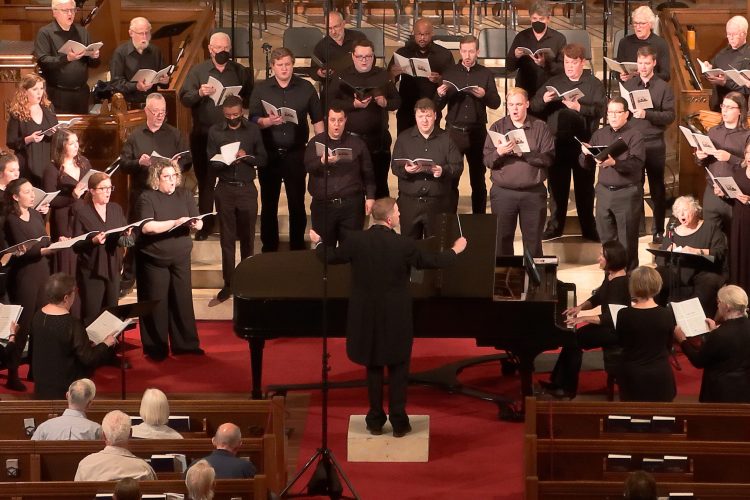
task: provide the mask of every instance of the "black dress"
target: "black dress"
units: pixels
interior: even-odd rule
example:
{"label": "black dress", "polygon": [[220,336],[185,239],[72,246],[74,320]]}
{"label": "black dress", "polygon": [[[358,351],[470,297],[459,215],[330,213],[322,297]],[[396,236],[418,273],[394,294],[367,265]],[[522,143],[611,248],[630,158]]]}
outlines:
{"label": "black dress", "polygon": [[[8,280],[8,291],[10,303],[23,306],[23,310],[19,320],[19,331],[16,337],[16,343],[20,354],[23,350],[30,332],[31,321],[36,311],[46,304],[46,298],[44,292],[44,286],[50,275],[48,259],[41,254],[42,247],[49,245],[49,239],[45,239],[29,248],[23,255],[11,258],[9,265]],[[15,214],[8,214],[5,221],[5,235],[8,246],[15,245],[31,239],[46,235],[45,224],[41,215],[34,210],[29,210],[29,222],[25,221]]]}
{"label": "black dress", "polygon": [[750,402],[750,320],[745,317],[726,320],[715,330],[706,334],[702,346],[699,350],[688,340],[681,342],[682,351],[696,368],[704,368],[699,399],[702,402],[712,402],[743,403]]}
{"label": "black dress", "polygon": [[[199,345],[192,299],[191,260],[192,240],[188,226],[183,226],[161,234],[142,234],[137,242],[136,267],[138,286],[138,301],[159,300],[152,314],[140,319],[140,330],[144,353],[157,360],[167,357],[169,344],[174,355],[199,349]],[[137,220],[151,217],[156,221],[174,220],[184,216],[195,216],[199,215],[191,193],[181,187],[170,195],[157,190],[145,191],[140,197],[136,208]]]}
{"label": "black dress", "polygon": [[[661,275],[664,285],[657,299],[659,305],[665,305],[669,300],[678,301],[684,300],[694,297],[698,297],[707,316],[711,317],[715,316],[717,305],[716,298],[719,288],[723,285],[725,280],[722,273],[727,251],[726,237],[719,227],[707,219],[702,224],[693,234],[682,236],[675,232],[664,239],[661,249],[666,250],[674,242],[678,247],[709,248],[709,255],[714,256],[714,264],[707,260],[702,260],[700,266],[692,267],[682,264],[678,276],[677,267],[668,265],[664,258],[657,258],[657,270]],[[672,287],[673,282],[676,286]]]}
{"label": "black dress", "polygon": [[[730,273],[730,282],[739,286],[745,290],[750,290],[750,206],[733,199],[732,214],[732,222],[729,247]],[[743,193],[750,194],[750,179],[747,175],[747,170],[743,168],[735,171],[733,177]]]}
{"label": "black dress", "polygon": [[90,341],[80,321],[70,314],[56,315],[49,315],[40,310],[35,315],[32,322],[32,329],[36,345],[34,354],[35,358],[33,370],[35,384],[33,396],[37,399],[64,399],[69,386],[74,381],[85,377],[89,377],[94,368],[103,362],[109,354],[109,347],[104,343],[94,346]]}
{"label": "black dress", "polygon": [[671,312],[662,306],[652,308],[642,309],[631,307],[621,310],[618,314],[616,331],[623,350],[622,361],[619,374],[619,381],[622,401],[642,401],[669,402],[673,400],[676,394],[675,380],[669,360],[669,350],[671,346],[675,321]]}
{"label": "black dress", "polygon": [[7,124],[6,139],[7,146],[12,149],[18,158],[20,169],[20,176],[27,179],[37,188],[42,188],[42,179],[44,172],[51,160],[51,136],[46,136],[38,143],[25,144],[24,138],[36,131],[43,131],[58,123],[54,108],[50,104],[50,107],[42,107],[43,115],[40,125],[32,120],[22,120],[11,114]]}
{"label": "black dress", "polygon": [[[75,250],[78,254],[77,279],[80,292],[84,325],[90,324],[99,314],[101,310],[118,304],[120,280],[123,252],[122,247],[128,245],[129,241],[122,233],[109,234],[103,245],[95,244],[89,239],[76,245]],[[106,205],[106,221],[103,221],[91,201],[87,200],[74,206],[73,210],[73,225],[72,236],[77,236],[95,231],[102,232],[124,226],[127,222],[122,209],[117,203],[111,202]]]}
{"label": "black dress", "polygon": [[[73,196],[73,192],[80,179],[82,179],[91,168],[90,162],[85,158],[81,156],[79,179],[75,179],[67,173],[61,173],[59,166],[53,163],[48,164],[43,176],[42,189],[47,192],[61,191],[50,203],[50,235],[53,241],[57,241],[62,236],[68,237],[72,236],[72,214],[71,209],[79,200]],[[76,255],[71,249],[65,249],[56,252],[52,259],[54,272],[63,272],[72,276],[76,276]]]}

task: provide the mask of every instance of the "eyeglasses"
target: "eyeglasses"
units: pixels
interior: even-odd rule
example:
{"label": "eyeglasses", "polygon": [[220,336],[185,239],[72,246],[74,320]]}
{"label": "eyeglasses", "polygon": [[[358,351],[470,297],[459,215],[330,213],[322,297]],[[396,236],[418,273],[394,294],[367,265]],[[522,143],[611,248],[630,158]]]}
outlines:
{"label": "eyeglasses", "polygon": [[174,173],[176,174],[163,174],[159,177],[162,179],[168,180],[171,179],[175,179],[181,176],[179,175],[181,174]]}
{"label": "eyeglasses", "polygon": [[739,106],[734,106],[721,104],[720,107],[723,110],[729,110],[736,109],[740,109]]}
{"label": "eyeglasses", "polygon": [[368,54],[370,55],[354,55],[354,58],[358,59],[356,60],[362,61],[374,59],[374,55],[372,54]]}
{"label": "eyeglasses", "polygon": [[77,8],[72,8],[64,9],[56,8],[52,10],[54,10],[67,14],[74,14],[77,12]]}
{"label": "eyeglasses", "polygon": [[92,189],[104,192],[111,192],[115,190],[115,187],[113,186],[103,186],[101,187],[94,188]]}
{"label": "eyeglasses", "polygon": [[650,22],[640,21],[633,21],[632,24],[634,26],[643,26],[651,24]]}
{"label": "eyeglasses", "polygon": [[166,110],[163,110],[155,111],[147,107],[146,108],[144,108],[156,117],[164,117],[166,113]]}
{"label": "eyeglasses", "polygon": [[626,112],[625,110],[617,111],[609,111],[608,109],[607,114],[608,115],[618,115]]}
{"label": "eyeglasses", "polygon": [[149,36],[151,35],[151,31],[149,30],[147,31],[140,32],[132,31],[133,36],[134,35],[140,36],[142,37]]}

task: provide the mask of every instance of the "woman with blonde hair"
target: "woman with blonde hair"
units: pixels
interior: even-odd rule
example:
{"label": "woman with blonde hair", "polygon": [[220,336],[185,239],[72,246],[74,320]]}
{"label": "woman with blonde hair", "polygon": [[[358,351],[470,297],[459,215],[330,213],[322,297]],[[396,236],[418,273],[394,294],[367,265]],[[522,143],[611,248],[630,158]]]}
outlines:
{"label": "woman with blonde hair", "polygon": [[42,188],[42,175],[50,162],[52,134],[43,132],[55,126],[58,122],[54,108],[48,98],[45,89],[45,80],[37,74],[26,74],[20,81],[16,92],[9,105],[9,117],[6,133],[6,144],[14,151],[18,158],[22,176],[28,179],[35,187]]}
{"label": "woman with blonde hair", "polygon": [[616,318],[616,330],[620,345],[623,349],[622,361],[618,378],[622,401],[672,401],[676,394],[675,382],[669,359],[675,322],[673,315],[669,310],[656,304],[654,298],[659,292],[662,286],[662,279],[658,272],[650,267],[641,266],[632,271],[629,283],[629,290],[633,302],[632,306],[620,310]]}
{"label": "woman with blonde hair", "polygon": [[188,492],[188,496],[190,500],[212,500],[214,496],[215,471],[211,465],[205,460],[199,460],[188,469],[185,481]]}
{"label": "woman with blonde hair", "polygon": [[139,414],[143,421],[143,423],[133,426],[131,430],[132,438],[157,439],[182,439],[183,437],[179,432],[167,426],[170,411],[167,397],[161,390],[154,388],[149,388],[144,393],[142,397]]}

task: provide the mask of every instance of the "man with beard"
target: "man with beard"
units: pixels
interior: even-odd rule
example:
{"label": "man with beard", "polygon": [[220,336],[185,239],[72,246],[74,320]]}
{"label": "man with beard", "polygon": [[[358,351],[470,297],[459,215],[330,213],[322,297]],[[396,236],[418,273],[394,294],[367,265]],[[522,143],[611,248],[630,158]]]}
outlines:
{"label": "man with beard", "polygon": [[[354,43],[352,56],[353,66],[340,73],[338,78],[332,85],[330,106],[345,111],[347,115],[347,131],[363,139],[368,148],[372,158],[376,187],[376,198],[387,196],[389,191],[388,184],[388,172],[390,164],[391,135],[388,130],[389,111],[398,109],[401,103],[401,99],[393,83],[384,69],[374,66],[374,48],[372,42],[362,38]],[[357,89],[367,89],[362,91]]]}
{"label": "man with beard", "polygon": [[[331,11],[328,15],[329,24],[327,35],[317,43],[313,51],[314,57],[311,64],[312,78],[317,81],[321,82],[320,91],[321,100],[324,104],[325,109],[327,82],[336,77],[337,73],[346,68],[352,66],[351,55],[353,43],[357,40],[366,38],[364,34],[359,31],[346,29],[344,19],[341,13],[337,11]],[[315,58],[326,65],[329,71],[317,64]]]}
{"label": "man with beard", "polygon": [[[312,197],[311,208],[311,220],[313,229],[322,236],[326,244],[334,246],[343,241],[348,231],[363,230],[365,217],[370,214],[375,198],[375,182],[370,155],[365,143],[359,138],[345,131],[347,117],[344,111],[331,108],[327,111],[328,129],[328,141],[326,141],[325,132],[315,135],[308,144],[305,154],[305,166],[309,175],[308,190]],[[325,147],[334,154],[325,155]]]}
{"label": "man with beard", "polygon": [[128,32],[130,40],[117,47],[113,53],[110,65],[110,78],[113,89],[117,92],[121,92],[130,106],[140,108],[145,104],[146,96],[155,84],[164,87],[169,83],[169,75],[163,75],[156,84],[148,83],[144,80],[138,81],[132,81],[133,76],[141,69],[150,69],[158,72],[167,65],[163,62],[161,51],[158,46],[150,44],[151,34],[151,24],[145,17],[136,17],[131,20]]}
{"label": "man with beard", "polygon": [[[261,129],[265,147],[269,157],[267,166],[258,171],[261,194],[261,239],[263,252],[277,251],[279,246],[278,206],[282,182],[284,183],[289,211],[289,242],[291,250],[305,249],[304,233],[307,221],[304,203],[305,187],[304,151],[309,135],[308,116],[317,135],[324,131],[323,116],[318,95],[311,83],[293,74],[294,56],[288,48],[280,47],[272,51],[270,57],[274,76],[258,83],[250,99],[249,111],[251,118]],[[284,107],[294,110],[297,122],[289,121],[280,113],[266,108],[267,104],[278,109]]]}
{"label": "man with beard", "polygon": [[[742,16],[733,16],[726,24],[726,37],[729,44],[720,50],[706,66],[710,68],[716,68],[727,70],[733,67],[740,70],[746,69],[750,63],[750,48],[747,44],[748,20]],[[740,86],[731,79],[722,74],[715,76],[705,76],[714,87],[709,104],[712,111],[719,112],[724,97],[731,91],[736,91],[747,95],[750,90],[745,86]]]}
{"label": "man with beard", "polygon": [[[549,6],[543,2],[537,2],[529,8],[531,27],[519,32],[514,39],[506,57],[506,69],[510,72],[518,70],[515,78],[516,86],[525,89],[528,96],[534,96],[540,87],[553,76],[563,72],[563,64],[561,50],[566,44],[566,39],[561,33],[549,27],[550,15]],[[521,48],[530,49],[535,55],[530,55]]]}
{"label": "man with beard", "polygon": [[[649,7],[644,5],[639,7],[632,12],[632,19],[633,33],[623,38],[618,47],[616,58],[618,62],[636,62],[638,50],[645,46],[650,46],[655,53],[656,65],[654,72],[657,76],[666,82],[670,81],[670,57],[667,44],[664,39],[653,32],[654,25],[659,19]],[[620,74],[620,80],[627,81],[636,75]]]}
{"label": "man with beard", "polygon": [[431,73],[428,77],[414,77],[403,73],[401,67],[395,63],[395,56],[389,63],[388,70],[394,81],[399,80],[399,93],[401,97],[401,103],[396,114],[398,135],[409,128],[415,126],[414,106],[419,99],[426,98],[433,99],[438,86],[442,83],[442,73],[455,63],[454,58],[451,51],[433,42],[433,26],[431,21],[425,18],[420,18],[414,23],[413,36],[404,47],[397,49],[395,53],[406,58],[426,58],[429,62]]}
{"label": "man with beard", "polygon": [[[209,59],[191,68],[179,93],[180,100],[184,106],[191,108],[193,126],[190,136],[190,149],[192,153],[195,176],[198,182],[199,196],[199,210],[201,214],[213,212],[215,176],[209,168],[207,150],[208,129],[214,124],[224,120],[220,103],[215,103],[212,96],[222,90],[209,83],[209,77],[213,77],[224,87],[241,86],[240,95],[246,103],[252,90],[253,78],[247,68],[236,62],[230,60],[231,41],[228,35],[220,31],[211,35],[208,46]],[[195,240],[205,240],[212,231],[213,221],[210,216],[204,223],[203,228],[195,234]]]}

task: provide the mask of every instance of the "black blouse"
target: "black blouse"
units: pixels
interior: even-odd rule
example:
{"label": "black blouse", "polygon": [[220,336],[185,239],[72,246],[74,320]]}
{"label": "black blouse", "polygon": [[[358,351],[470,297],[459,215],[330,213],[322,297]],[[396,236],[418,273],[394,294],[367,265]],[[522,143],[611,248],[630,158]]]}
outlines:
{"label": "black blouse", "polygon": [[45,136],[43,140],[37,143],[26,144],[24,139],[34,132],[46,130],[58,123],[54,108],[51,104],[49,108],[42,106],[42,122],[38,124],[32,120],[22,120],[11,114],[8,121],[6,133],[6,145],[13,150],[18,157],[21,177],[27,178],[36,187],[41,188],[43,174],[51,159],[51,144],[52,136]]}
{"label": "black blouse", "polygon": [[[143,192],[138,201],[136,208],[137,220],[152,218],[156,221],[174,220],[186,216],[194,217],[199,215],[198,209],[191,193],[185,189],[179,187],[171,194],[166,194],[158,190],[148,190]],[[189,258],[192,248],[192,242],[189,227],[184,226],[159,234],[148,234],[142,233],[137,243],[139,251],[155,259],[172,259],[176,257],[182,257]]]}
{"label": "black blouse", "polygon": [[[94,275],[106,279],[113,279],[119,274],[122,262],[121,237],[122,233],[108,235],[103,245],[95,244],[89,239],[76,245],[75,249],[78,254],[79,265],[92,271]],[[117,203],[111,202],[106,205],[106,221],[103,221],[91,201],[87,201],[75,206],[73,213],[73,236],[77,236],[94,231],[101,232],[124,226],[128,223],[122,209]]]}

